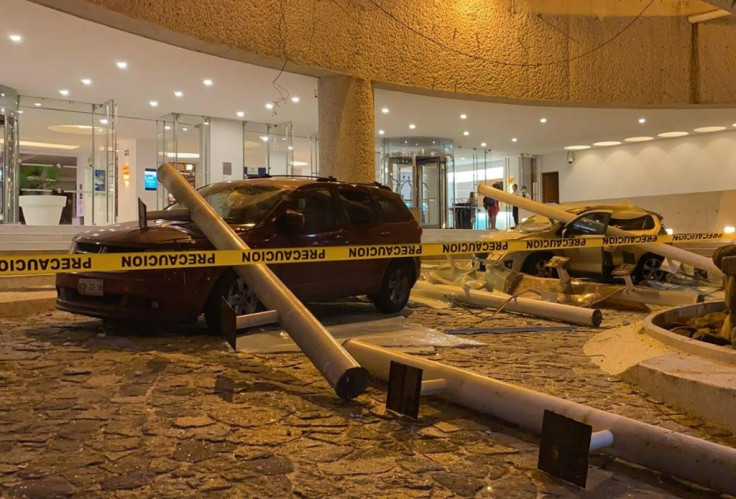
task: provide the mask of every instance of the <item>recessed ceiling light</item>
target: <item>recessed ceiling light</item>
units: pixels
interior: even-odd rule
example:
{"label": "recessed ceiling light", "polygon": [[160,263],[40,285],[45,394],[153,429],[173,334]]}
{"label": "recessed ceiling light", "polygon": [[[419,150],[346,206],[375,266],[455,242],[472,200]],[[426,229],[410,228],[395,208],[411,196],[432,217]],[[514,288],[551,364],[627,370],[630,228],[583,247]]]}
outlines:
{"label": "recessed ceiling light", "polygon": [[174,93],[175,97],[179,98],[183,97],[183,92],[181,91],[174,91]]}
{"label": "recessed ceiling light", "polygon": [[165,125],[165,130],[171,130],[171,126],[169,125]]}
{"label": "recessed ceiling light", "polygon": [[378,130],[378,134],[380,135],[384,135],[385,133],[385,131],[383,130]]}
{"label": "recessed ceiling light", "polygon": [[158,102],[156,101],[149,101],[149,105],[152,107],[156,107],[158,106]]}
{"label": "recessed ceiling light", "polygon": [[574,151],[579,150],[584,150],[589,149],[592,147],[588,145],[573,145],[571,146],[567,146],[563,148],[566,150]]}
{"label": "recessed ceiling light", "polygon": [[667,138],[680,137],[684,136],[689,135],[689,133],[684,131],[674,131],[670,132],[667,132],[658,134],[658,137]]}
{"label": "recessed ceiling light", "polygon": [[242,111],[237,111],[236,115],[241,118],[244,117],[244,112]]}
{"label": "recessed ceiling light", "polygon": [[642,124],[646,123],[646,118],[642,117],[638,119],[638,121],[641,125]]}
{"label": "recessed ceiling light", "polygon": [[649,141],[653,140],[653,137],[647,136],[635,136],[633,137],[629,137],[624,139],[625,142],[640,142]]}
{"label": "recessed ceiling light", "polygon": [[43,105],[39,102],[35,102],[34,105],[36,107],[40,107]]}
{"label": "recessed ceiling light", "polygon": [[408,144],[408,141],[406,140],[403,142],[406,144]]}
{"label": "recessed ceiling light", "polygon": [[300,97],[296,96],[292,96],[291,98],[291,102],[296,103],[300,102]]}
{"label": "recessed ceiling light", "polygon": [[204,85],[208,87],[213,85],[213,80],[209,79],[204,79],[203,82]]}
{"label": "recessed ceiling light", "polygon": [[469,136],[469,131],[464,131],[463,134],[465,136]]}
{"label": "recessed ceiling light", "polygon": [[20,43],[22,40],[22,36],[17,34],[11,34],[7,37],[14,43]]}
{"label": "recessed ceiling light", "polygon": [[116,61],[116,66],[120,69],[126,69],[128,64],[127,63],[126,61],[118,61],[117,63]]}
{"label": "recessed ceiling light", "polygon": [[410,130],[411,129],[415,129],[416,127],[416,125],[412,123],[412,124],[409,125]]}
{"label": "recessed ceiling light", "polygon": [[460,160],[465,160],[466,158],[465,157],[461,157]]}
{"label": "recessed ceiling light", "polygon": [[22,110],[18,110],[18,114],[22,114],[25,112]]}
{"label": "recessed ceiling light", "polygon": [[705,126],[707,127],[703,127],[695,128],[694,131],[697,132],[701,133],[710,132],[715,132],[724,130],[727,128],[724,126]]}
{"label": "recessed ceiling light", "polygon": [[543,124],[547,122],[547,118],[543,117],[541,118],[540,118],[539,122]]}
{"label": "recessed ceiling light", "polygon": [[186,127],[182,127],[182,131],[187,132],[188,130],[188,128]]}
{"label": "recessed ceiling light", "polygon": [[269,137],[267,136],[260,136],[260,138],[262,141],[267,142],[269,139]]}
{"label": "recessed ceiling light", "polygon": [[467,119],[467,115],[465,114],[461,114],[460,117],[460,119],[464,120]]}
{"label": "recessed ceiling light", "polygon": [[104,125],[108,124],[108,119],[104,118],[101,118],[99,121],[100,123]]}
{"label": "recessed ceiling light", "polygon": [[736,123],[734,123],[733,122],[732,127],[736,127]]}
{"label": "recessed ceiling light", "polygon": [[59,90],[59,93],[63,96],[68,96],[69,94],[69,90],[65,89],[61,89],[63,90]]}
{"label": "recessed ceiling light", "polygon": [[603,141],[599,142],[593,143],[593,146],[603,147],[607,147],[612,146],[621,145],[621,141]]}
{"label": "recessed ceiling light", "polygon": [[486,147],[487,145],[487,143],[486,142],[482,142],[480,145],[482,146],[480,147]]}
{"label": "recessed ceiling light", "polygon": [[516,143],[518,139],[515,137],[514,137],[510,140],[515,143],[515,141]]}
{"label": "recessed ceiling light", "polygon": [[88,78],[84,78],[80,80],[84,85],[88,86],[92,84],[92,80]]}
{"label": "recessed ceiling light", "polygon": [[269,102],[265,104],[266,109],[272,110],[274,108],[274,104]]}
{"label": "recessed ceiling light", "polygon": [[388,114],[390,112],[389,108],[385,107],[384,106],[381,110],[382,114]]}

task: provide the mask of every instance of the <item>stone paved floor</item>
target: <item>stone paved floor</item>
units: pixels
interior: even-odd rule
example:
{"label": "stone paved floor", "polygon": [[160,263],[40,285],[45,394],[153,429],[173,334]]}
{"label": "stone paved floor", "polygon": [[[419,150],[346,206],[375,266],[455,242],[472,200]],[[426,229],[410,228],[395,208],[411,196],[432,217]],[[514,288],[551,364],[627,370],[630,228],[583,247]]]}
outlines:
{"label": "stone paved floor", "polygon": [[[557,481],[536,470],[537,437],[497,420],[437,400],[426,399],[417,422],[384,413],[385,385],[375,381],[366,393],[350,403],[341,403],[303,355],[248,355],[231,353],[219,338],[204,335],[199,329],[162,334],[112,329],[93,319],[56,312],[19,320],[0,319],[0,497],[191,496],[242,497],[663,497],[719,497],[640,468],[601,456],[593,457],[586,491]],[[630,386],[600,372],[582,353],[582,344],[596,332],[584,329],[569,333],[552,332],[473,336],[487,347],[439,350],[438,360],[693,435],[736,447],[736,438],[639,394]],[[440,310],[418,307],[410,309],[412,321],[442,329],[478,325],[551,324],[543,321],[504,314],[474,313],[462,309]],[[320,318],[366,312],[364,304],[317,305]],[[606,311],[605,327],[640,319],[640,313]]]}

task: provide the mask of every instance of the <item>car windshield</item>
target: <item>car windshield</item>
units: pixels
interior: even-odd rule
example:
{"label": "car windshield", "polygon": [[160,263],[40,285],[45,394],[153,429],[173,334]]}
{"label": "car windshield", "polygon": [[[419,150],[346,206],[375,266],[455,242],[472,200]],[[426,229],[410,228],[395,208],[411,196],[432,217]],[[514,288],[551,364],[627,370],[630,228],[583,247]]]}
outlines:
{"label": "car windshield", "polygon": [[[199,193],[227,223],[258,225],[265,218],[289,190],[285,187],[270,185],[224,183],[206,186],[198,190]],[[166,209],[172,210],[186,208],[178,202],[171,205]]]}
{"label": "car windshield", "polygon": [[514,229],[523,233],[533,233],[540,232],[544,231],[548,229],[555,223],[548,218],[540,215],[534,215],[522,221]]}

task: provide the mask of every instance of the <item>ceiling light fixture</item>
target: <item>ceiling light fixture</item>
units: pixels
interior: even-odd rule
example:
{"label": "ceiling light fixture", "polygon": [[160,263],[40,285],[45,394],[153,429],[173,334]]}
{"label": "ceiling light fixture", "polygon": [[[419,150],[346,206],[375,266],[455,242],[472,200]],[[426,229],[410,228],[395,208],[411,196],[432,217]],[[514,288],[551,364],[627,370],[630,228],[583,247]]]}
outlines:
{"label": "ceiling light fixture", "polygon": [[104,118],[101,118],[99,121],[100,123],[104,125],[108,124],[108,119]]}
{"label": "ceiling light fixture", "polygon": [[510,140],[515,143],[516,143],[518,139],[515,137],[514,137]]}
{"label": "ceiling light fixture", "polygon": [[602,142],[597,142],[593,143],[593,146],[602,147],[607,147],[621,145],[621,141],[600,141]]}
{"label": "ceiling light fixture", "polygon": [[465,136],[469,136],[469,131],[464,131],[463,134]]}
{"label": "ceiling light fixture", "polygon": [[18,110],[18,114],[22,114],[25,112],[22,110]]}
{"label": "ceiling light fixture", "polygon": [[727,128],[724,126],[705,126],[707,127],[703,127],[695,128],[694,131],[700,133],[715,132],[724,130]]}
{"label": "ceiling light fixture", "polygon": [[382,114],[388,114],[390,112],[389,108],[385,107],[384,106],[381,110]]}
{"label": "ceiling light fixture", "polygon": [[174,93],[175,97],[179,98],[183,97],[183,92],[181,91],[174,91]]}
{"label": "ceiling light fixture", "polygon": [[541,117],[543,118],[540,118],[539,122],[543,124],[546,123],[547,123],[547,118],[545,117]]}
{"label": "ceiling light fixture", "polygon": [[461,114],[460,117],[460,119],[464,120],[467,119],[467,115],[465,114]]}
{"label": "ceiling light fixture", "polygon": [[165,130],[171,130],[171,126],[169,125],[165,125]]}
{"label": "ceiling light fixture", "polygon": [[571,151],[584,150],[589,149],[592,147],[588,145],[571,145],[573,146],[567,146],[563,148],[566,150]]}
{"label": "ceiling light fixture", "polygon": [[39,102],[35,102],[34,105],[36,107],[40,107],[43,105]]}
{"label": "ceiling light fixture", "polygon": [[61,89],[63,90],[59,90],[59,92],[62,96],[66,96],[65,97],[69,95],[69,90],[65,89]]}
{"label": "ceiling light fixture", "polygon": [[213,80],[209,79],[204,79],[203,82],[204,85],[208,87],[213,85]]}
{"label": "ceiling light fixture", "polygon": [[638,123],[641,124],[642,124],[646,123],[646,119],[642,117],[638,119]]}
{"label": "ceiling light fixture", "polygon": [[640,142],[649,141],[653,140],[653,137],[647,136],[636,136],[632,137],[629,137],[624,139],[625,142],[632,142],[632,143],[636,142]]}
{"label": "ceiling light fixture", "polygon": [[244,112],[242,111],[237,111],[236,115],[241,118],[244,117]]}
{"label": "ceiling light fixture", "polygon": [[380,135],[384,135],[385,133],[385,131],[383,130],[378,130],[378,134]]}
{"label": "ceiling light fixture", "polygon": [[156,107],[158,106],[158,102],[156,101],[149,101],[149,105],[152,107]]}
{"label": "ceiling light fixture", "polygon": [[414,129],[416,129],[416,125],[412,123],[413,124],[409,124],[409,128],[413,130]]}
{"label": "ceiling light fixture", "polygon": [[480,147],[486,147],[487,145],[487,143],[486,142],[482,142],[480,145],[482,146]]}
{"label": "ceiling light fixture", "polygon": [[25,147],[39,148],[54,149],[73,150],[79,148],[79,146],[63,144],[47,143],[28,141],[19,141],[19,145]]}
{"label": "ceiling light fixture", "polygon": [[300,101],[300,97],[296,96],[292,96],[291,98],[291,102],[294,103],[299,103]]}
{"label": "ceiling light fixture", "polygon": [[88,86],[92,84],[92,80],[88,78],[84,78],[80,80],[84,85]]}
{"label": "ceiling light fixture", "polygon": [[265,104],[266,109],[271,110],[274,108],[274,104],[270,102]]}
{"label": "ceiling light fixture", "polygon": [[260,138],[263,142],[267,142],[269,139],[269,137],[267,136],[260,136]]}
{"label": "ceiling light fixture", "polygon": [[128,64],[127,63],[126,61],[118,61],[117,63],[116,61],[116,66],[120,69],[126,69]]}
{"label": "ceiling light fixture", "polygon": [[294,147],[292,146],[288,146],[287,149],[291,151],[293,151]]}
{"label": "ceiling light fixture", "polygon": [[7,37],[14,43],[20,43],[22,40],[22,36],[17,34],[11,34]]}
{"label": "ceiling light fixture", "polygon": [[669,138],[680,137],[684,136],[689,135],[689,132],[683,131],[673,131],[671,132],[666,132],[658,134],[658,137],[665,138]]}
{"label": "ceiling light fixture", "polygon": [[188,130],[188,128],[186,127],[182,127],[182,131],[187,132]]}

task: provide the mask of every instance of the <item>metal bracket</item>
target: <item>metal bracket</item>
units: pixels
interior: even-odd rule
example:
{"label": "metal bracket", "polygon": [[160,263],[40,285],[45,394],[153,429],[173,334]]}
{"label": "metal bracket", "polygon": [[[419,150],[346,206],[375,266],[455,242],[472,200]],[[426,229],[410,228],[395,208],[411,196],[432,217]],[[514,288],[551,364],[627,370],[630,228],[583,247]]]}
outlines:
{"label": "metal bracket", "polygon": [[138,197],[138,219],[139,229],[143,231],[147,229],[147,208],[144,202]]}
{"label": "metal bracket", "polygon": [[394,361],[391,361],[389,374],[386,409],[409,417],[417,420],[420,403],[420,397],[424,395],[438,395],[447,389],[447,383],[445,379],[422,380],[423,370],[412,366]]}
{"label": "metal bracket", "polygon": [[545,409],[543,419],[543,423],[538,462],[538,469],[584,488],[587,482],[588,462],[589,453],[613,445],[614,437],[610,431],[604,430],[593,433],[591,426]]}
{"label": "metal bracket", "polygon": [[237,341],[239,336],[237,331],[249,328],[278,322],[278,312],[274,310],[265,311],[237,316],[227,301],[221,297],[220,324],[220,333],[226,339],[233,350],[238,351]]}

